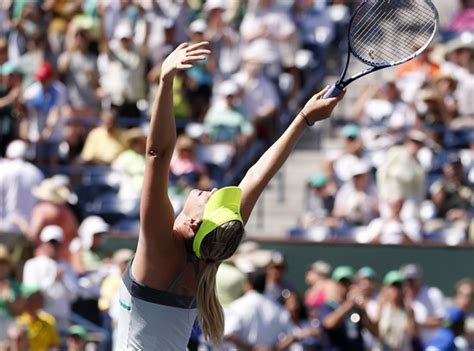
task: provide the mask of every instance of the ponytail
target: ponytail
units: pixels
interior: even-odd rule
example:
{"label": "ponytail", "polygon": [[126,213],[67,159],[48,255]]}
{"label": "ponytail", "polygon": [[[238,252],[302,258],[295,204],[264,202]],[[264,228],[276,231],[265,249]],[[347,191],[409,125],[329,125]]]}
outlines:
{"label": "ponytail", "polygon": [[219,264],[215,262],[208,262],[205,265],[201,273],[197,290],[196,299],[199,312],[198,318],[205,337],[219,347],[222,347],[222,337],[224,330],[224,314],[216,293],[216,275]]}

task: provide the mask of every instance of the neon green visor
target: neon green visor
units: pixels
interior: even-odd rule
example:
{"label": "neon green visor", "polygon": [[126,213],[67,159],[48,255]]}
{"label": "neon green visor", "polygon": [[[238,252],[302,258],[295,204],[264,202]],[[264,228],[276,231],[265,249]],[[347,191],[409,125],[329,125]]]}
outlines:
{"label": "neon green visor", "polygon": [[193,250],[197,257],[200,257],[200,250],[201,244],[207,234],[208,234],[221,225],[230,221],[239,221],[243,223],[240,212],[241,194],[241,188],[234,186],[222,188],[215,192],[209,199],[205,206],[202,222],[193,240]]}

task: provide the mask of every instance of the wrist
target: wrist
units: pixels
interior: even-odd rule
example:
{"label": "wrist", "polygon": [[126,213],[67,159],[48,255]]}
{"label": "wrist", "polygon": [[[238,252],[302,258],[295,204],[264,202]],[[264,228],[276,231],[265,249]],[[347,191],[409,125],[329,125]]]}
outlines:
{"label": "wrist", "polygon": [[302,111],[300,111],[298,115],[298,117],[299,115],[301,119],[302,118],[307,126],[310,127],[314,126],[315,122],[310,121],[310,120],[307,115],[307,114]]}

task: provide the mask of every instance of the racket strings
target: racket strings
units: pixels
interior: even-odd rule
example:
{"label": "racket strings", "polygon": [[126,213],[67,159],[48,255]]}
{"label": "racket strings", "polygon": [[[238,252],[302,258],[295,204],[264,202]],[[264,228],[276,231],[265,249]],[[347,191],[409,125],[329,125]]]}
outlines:
{"label": "racket strings", "polygon": [[352,23],[350,31],[350,38],[352,50],[357,57],[368,64],[374,66],[384,66],[402,61],[414,55],[428,44],[436,30],[436,13],[428,4],[426,0],[371,0],[361,6]]}

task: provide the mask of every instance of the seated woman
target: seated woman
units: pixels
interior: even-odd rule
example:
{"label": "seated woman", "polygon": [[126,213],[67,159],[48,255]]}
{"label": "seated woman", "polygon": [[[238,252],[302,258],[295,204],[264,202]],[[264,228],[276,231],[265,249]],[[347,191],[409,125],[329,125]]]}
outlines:
{"label": "seated woman", "polygon": [[[327,89],[313,96],[283,134],[250,169],[239,186],[227,187],[210,191],[192,190],[186,200],[182,210],[176,218],[168,194],[168,180],[170,165],[176,142],[176,127],[173,112],[173,78],[178,71],[190,68],[195,62],[205,59],[210,52],[207,48],[207,42],[190,45],[186,43],[180,45],[163,61],[160,86],[152,111],[150,133],[147,140],[146,167],[141,206],[141,228],[135,257],[124,273],[120,289],[120,304],[117,349],[162,350],[185,350],[194,322],[197,316],[205,337],[217,345],[221,345],[224,326],[224,315],[216,294],[216,273],[220,263],[233,255],[244,235],[244,227],[260,195],[270,180],[281,167],[307,126],[328,117],[342,96],[325,100],[322,97]],[[239,345],[242,350],[248,345]]]}

